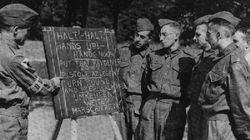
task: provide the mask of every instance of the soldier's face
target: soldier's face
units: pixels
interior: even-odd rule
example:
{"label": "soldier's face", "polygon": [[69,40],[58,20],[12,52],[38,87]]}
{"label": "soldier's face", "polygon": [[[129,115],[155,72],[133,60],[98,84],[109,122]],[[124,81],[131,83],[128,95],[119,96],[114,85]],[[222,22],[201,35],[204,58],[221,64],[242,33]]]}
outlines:
{"label": "soldier's face", "polygon": [[194,39],[194,41],[195,41],[201,46],[203,46],[207,44],[208,42],[207,43],[206,39],[207,25],[205,24],[201,24],[200,26],[199,24],[196,28]]}
{"label": "soldier's face", "polygon": [[24,46],[24,42],[25,42],[28,31],[28,28],[17,28],[16,31],[15,35],[14,38],[15,36],[15,41],[17,44],[22,46],[23,44]]}
{"label": "soldier's face", "polygon": [[248,47],[248,44],[246,39],[246,35],[240,31],[236,31],[236,32],[233,37],[234,37],[234,41],[236,44],[238,46],[243,50],[245,51]]}
{"label": "soldier's face", "polygon": [[217,48],[219,39],[218,38],[218,32],[216,31],[215,30],[213,27],[209,26],[209,27],[206,34],[207,34],[207,36],[206,41],[210,44],[212,49],[216,49]]}
{"label": "soldier's face", "polygon": [[139,49],[143,47],[145,45],[149,43],[150,39],[149,35],[150,33],[150,31],[138,31],[140,32],[136,32],[134,36],[134,39],[135,47]]}
{"label": "soldier's face", "polygon": [[164,48],[172,47],[170,46],[175,43],[175,42],[178,38],[178,33],[176,32],[178,32],[176,28],[175,30],[175,28],[168,25],[164,25],[161,29],[160,36],[160,40]]}

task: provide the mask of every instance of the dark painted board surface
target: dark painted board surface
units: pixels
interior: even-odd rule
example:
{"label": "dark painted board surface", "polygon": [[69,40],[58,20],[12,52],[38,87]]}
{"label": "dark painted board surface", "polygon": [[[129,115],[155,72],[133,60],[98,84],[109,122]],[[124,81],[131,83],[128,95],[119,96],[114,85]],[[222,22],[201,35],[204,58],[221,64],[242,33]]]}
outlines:
{"label": "dark painted board surface", "polygon": [[62,87],[58,94],[53,98],[54,102],[55,114],[57,119],[66,118],[73,118],[81,116],[87,116],[111,113],[119,110],[117,97],[121,94],[118,73],[118,65],[116,60],[117,56],[117,50],[115,38],[113,30],[105,29],[91,29],[87,28],[85,29],[61,27],[43,27],[45,54],[50,78],[57,76],[63,76]]}

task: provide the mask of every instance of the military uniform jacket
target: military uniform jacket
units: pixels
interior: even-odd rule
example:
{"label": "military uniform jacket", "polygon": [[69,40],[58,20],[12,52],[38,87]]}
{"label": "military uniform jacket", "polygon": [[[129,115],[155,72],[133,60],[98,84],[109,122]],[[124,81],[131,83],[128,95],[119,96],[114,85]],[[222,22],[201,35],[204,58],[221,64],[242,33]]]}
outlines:
{"label": "military uniform jacket", "polygon": [[167,51],[169,50],[163,49],[157,50],[151,53],[150,54],[148,58],[149,63],[148,68],[149,66],[149,81],[147,86],[149,91],[152,93],[159,93],[162,95],[167,96],[173,98],[179,98],[183,95],[185,96],[187,89],[187,88],[191,74],[193,65],[195,64],[195,62],[194,58],[190,54],[186,52],[184,48],[181,48],[173,52]]}
{"label": "military uniform jacket", "polygon": [[242,140],[250,140],[250,81],[249,68],[246,61],[244,57],[244,53],[236,46],[233,43],[230,45],[218,55],[218,59],[216,63],[212,68],[206,75],[204,84],[202,86],[201,92],[198,103],[201,105],[206,114],[214,115],[222,111],[229,111],[229,113],[232,118],[232,125],[235,130],[236,138]]}
{"label": "military uniform jacket", "polygon": [[143,76],[146,68],[146,56],[149,54],[150,50],[149,48],[145,50],[138,52],[134,52],[131,48],[131,46],[124,46],[119,49],[120,59],[120,64],[122,79],[125,84],[125,88],[128,92],[140,94],[142,93],[142,88],[141,86],[143,82],[142,81]]}
{"label": "military uniform jacket", "polygon": [[28,106],[29,102],[29,95],[32,94],[36,94],[41,93],[39,94],[45,95],[54,91],[54,84],[51,80],[42,79],[36,74],[35,70],[30,67],[28,62],[26,58],[9,47],[7,43],[5,43],[1,42],[0,69],[0,104],[1,108],[8,108],[8,107],[17,105],[24,106]]}
{"label": "military uniform jacket", "polygon": [[205,77],[206,75],[211,69],[214,65],[214,61],[216,61],[216,51],[212,50],[207,50],[209,51],[203,51],[200,55],[198,60],[196,64],[193,68],[192,74],[190,82],[188,89],[188,94],[189,98],[192,103],[197,103],[198,99],[199,96],[201,91],[201,87],[204,81],[205,81]]}

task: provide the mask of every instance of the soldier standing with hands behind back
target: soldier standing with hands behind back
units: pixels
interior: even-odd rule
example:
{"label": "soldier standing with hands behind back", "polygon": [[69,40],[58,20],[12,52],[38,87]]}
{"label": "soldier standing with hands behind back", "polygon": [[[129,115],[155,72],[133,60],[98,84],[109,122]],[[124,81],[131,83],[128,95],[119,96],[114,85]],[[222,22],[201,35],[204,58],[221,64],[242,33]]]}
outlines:
{"label": "soldier standing with hands behind back", "polygon": [[134,42],[130,45],[119,48],[120,58],[120,65],[122,73],[122,77],[123,81],[125,84],[125,89],[126,91],[124,99],[125,103],[124,112],[126,121],[127,131],[128,131],[127,138],[130,140],[134,139],[134,136],[135,130],[137,126],[140,114],[140,110],[142,102],[146,95],[146,91],[144,90],[143,83],[146,80],[142,78],[145,76],[146,61],[146,57],[149,53],[149,44],[152,38],[152,33],[154,29],[154,27],[152,23],[146,18],[139,18],[137,21],[137,29],[134,36]]}
{"label": "soldier standing with hands behind back", "polygon": [[20,46],[24,45],[28,31],[28,30],[38,15],[35,11],[22,4],[9,4],[0,9],[0,31],[1,29],[0,38],[0,140],[27,140],[28,124],[28,108],[31,94],[44,95],[50,94],[60,87],[60,83],[61,77],[55,77],[50,80],[41,78],[36,74],[35,70],[30,67],[27,59],[18,52]]}

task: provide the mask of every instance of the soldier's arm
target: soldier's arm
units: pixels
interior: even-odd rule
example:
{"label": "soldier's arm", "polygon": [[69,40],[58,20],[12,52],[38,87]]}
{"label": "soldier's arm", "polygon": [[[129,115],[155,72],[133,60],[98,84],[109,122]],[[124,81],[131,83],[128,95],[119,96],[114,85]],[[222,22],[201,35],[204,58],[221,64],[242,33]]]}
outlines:
{"label": "soldier's arm", "polygon": [[122,80],[125,85],[125,89],[128,84],[126,78],[128,76],[126,76],[129,71],[130,62],[130,58],[131,54],[129,48],[129,46],[123,46],[119,48],[118,47],[119,54],[119,58],[118,62],[120,67],[120,76]]}
{"label": "soldier's arm", "polygon": [[40,93],[38,94],[46,95],[53,92],[55,89],[59,87],[58,82],[59,79],[55,78],[51,79],[52,80],[47,79],[43,79],[36,74],[35,70],[31,68],[22,56],[18,56],[13,59],[6,59],[3,66],[4,66],[5,70],[9,73],[12,78],[16,80],[18,84],[19,84],[30,92],[36,94]]}
{"label": "soldier's arm", "polygon": [[229,104],[232,115],[232,118],[234,126],[233,128],[235,128],[236,137],[241,140],[250,140],[250,82],[249,71],[246,65],[240,61],[237,61],[232,63],[229,73],[230,73],[229,80]]}

